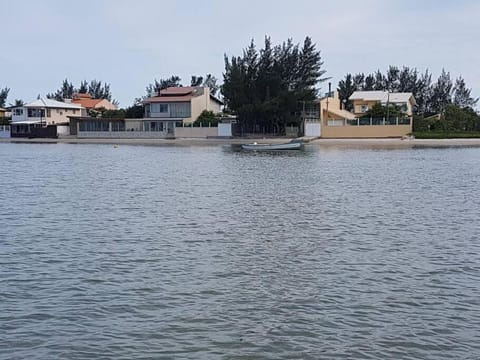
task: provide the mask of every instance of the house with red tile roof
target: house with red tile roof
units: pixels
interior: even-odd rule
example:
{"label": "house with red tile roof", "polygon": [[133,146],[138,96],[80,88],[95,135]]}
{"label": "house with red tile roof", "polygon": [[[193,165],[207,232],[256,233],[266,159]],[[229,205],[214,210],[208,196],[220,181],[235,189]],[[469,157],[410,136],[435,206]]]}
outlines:
{"label": "house with red tile roof", "polygon": [[80,105],[88,110],[93,109],[97,109],[116,110],[117,106],[106,99],[94,99],[90,94],[78,93],[73,95],[72,103]]}

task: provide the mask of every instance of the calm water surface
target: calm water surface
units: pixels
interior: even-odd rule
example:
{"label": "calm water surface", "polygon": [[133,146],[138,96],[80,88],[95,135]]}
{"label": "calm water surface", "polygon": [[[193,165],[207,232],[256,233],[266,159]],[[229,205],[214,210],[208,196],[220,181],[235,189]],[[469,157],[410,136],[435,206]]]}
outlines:
{"label": "calm water surface", "polygon": [[94,359],[98,358],[235,359],[480,359],[480,148],[388,150],[308,147],[305,152],[273,154],[244,153],[228,147],[158,147],[50,144],[0,144],[0,359]]}

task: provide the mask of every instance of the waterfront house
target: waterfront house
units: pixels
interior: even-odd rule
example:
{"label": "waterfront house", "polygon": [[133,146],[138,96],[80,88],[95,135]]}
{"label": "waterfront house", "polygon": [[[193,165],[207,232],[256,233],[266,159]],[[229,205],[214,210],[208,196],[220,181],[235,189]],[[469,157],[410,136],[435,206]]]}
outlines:
{"label": "waterfront house", "polygon": [[[416,104],[412,93],[391,93],[380,91],[355,91],[349,99],[352,103],[354,109],[350,112],[345,109],[345,104],[340,101],[337,92],[320,99],[320,112],[321,134],[321,138],[378,138],[401,137],[411,133],[412,131],[412,120],[413,108]],[[404,115],[400,117],[388,116],[380,118],[372,118],[367,116],[367,112],[376,104],[381,104],[385,106],[393,104],[397,106],[403,111]]]}
{"label": "waterfront house", "polygon": [[413,108],[416,104],[413,94],[409,92],[397,92],[399,93],[383,91],[355,91],[349,98],[353,105],[353,112],[357,117],[361,117],[371,109],[374,105],[379,103],[384,106],[391,105],[396,105],[408,116],[412,116],[413,112]]}
{"label": "waterfront house", "polygon": [[80,116],[85,115],[85,110],[81,105],[67,102],[60,102],[55,100],[41,98],[22,106],[12,107],[11,132],[11,137],[57,137],[58,131],[68,129],[69,116]]}
{"label": "waterfront house", "polygon": [[88,110],[97,110],[101,109],[110,110],[117,110],[117,106],[108,100],[106,99],[95,99],[89,94],[85,94],[77,93],[73,95],[72,103],[81,105],[83,107]]}
{"label": "waterfront house", "polygon": [[4,108],[0,107],[0,123],[4,118],[8,117],[9,112],[10,111]]}
{"label": "waterfront house", "polygon": [[210,94],[210,89],[207,87],[198,87],[171,87],[161,90],[157,95],[144,100],[145,113],[143,121],[143,125],[144,131],[163,131],[175,128],[175,124],[192,124],[204,110],[220,114],[223,103],[217,98]]}
{"label": "waterfront house", "polygon": [[214,136],[218,134],[217,128],[203,127],[191,127],[195,121],[204,110],[220,113],[223,102],[211,95],[208,87],[170,87],[160,91],[158,95],[144,99],[144,117],[137,119],[104,119],[88,117],[71,118],[70,127],[70,134],[82,138],[161,138],[188,137],[201,137]]}

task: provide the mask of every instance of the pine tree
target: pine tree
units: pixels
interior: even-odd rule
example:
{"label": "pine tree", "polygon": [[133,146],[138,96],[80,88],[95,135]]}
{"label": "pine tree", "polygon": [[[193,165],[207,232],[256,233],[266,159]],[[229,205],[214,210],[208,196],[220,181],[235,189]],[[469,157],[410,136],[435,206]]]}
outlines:
{"label": "pine tree", "polygon": [[6,103],[10,89],[6,87],[2,89],[0,89],[0,107],[4,107]]}
{"label": "pine tree", "polygon": [[431,102],[432,110],[439,113],[443,114],[446,106],[452,102],[452,94],[453,84],[449,73],[442,69],[442,72],[437,81],[434,85],[432,89],[431,96]]}
{"label": "pine tree", "polygon": [[453,93],[453,104],[454,104],[463,108],[471,107],[472,109],[476,105],[479,99],[475,99],[471,97],[471,89],[467,88],[464,80],[461,76],[456,79],[454,88]]}
{"label": "pine tree", "polygon": [[77,92],[81,94],[85,94],[88,93],[88,82],[85,80],[83,80],[80,84],[80,86]]}
{"label": "pine tree", "polygon": [[191,82],[190,86],[196,87],[197,86],[201,86],[203,82],[203,77],[201,76],[192,76],[191,78]]}
{"label": "pine tree", "polygon": [[351,74],[347,74],[344,79],[339,82],[338,87],[338,93],[340,101],[345,104],[345,108],[350,111],[354,108],[353,107],[352,103],[349,99],[355,90],[356,91],[355,85],[353,81],[353,78]]}

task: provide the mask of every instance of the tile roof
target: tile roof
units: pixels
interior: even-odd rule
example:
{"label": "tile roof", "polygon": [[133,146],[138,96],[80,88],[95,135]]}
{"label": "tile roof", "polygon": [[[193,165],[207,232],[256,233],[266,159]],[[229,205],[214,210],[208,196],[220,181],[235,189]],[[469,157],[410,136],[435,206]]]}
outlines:
{"label": "tile roof", "polygon": [[82,109],[82,106],[78,104],[63,102],[58,101],[46,98],[42,98],[29,103],[23,106],[27,108],[32,107],[42,107],[53,108],[74,109]]}
{"label": "tile roof", "polygon": [[187,95],[191,93],[197,88],[189,86],[188,86],[186,87],[169,87],[160,91],[160,94],[163,95]]}
{"label": "tile roof", "polygon": [[83,98],[77,98],[72,100],[72,103],[79,104],[84,107],[88,109],[96,108],[94,107],[104,99],[94,99],[86,97]]}
{"label": "tile roof", "polygon": [[178,102],[188,102],[194,97],[190,95],[186,95],[188,96],[157,96],[148,98],[143,101],[145,103],[155,102],[159,103]]}

